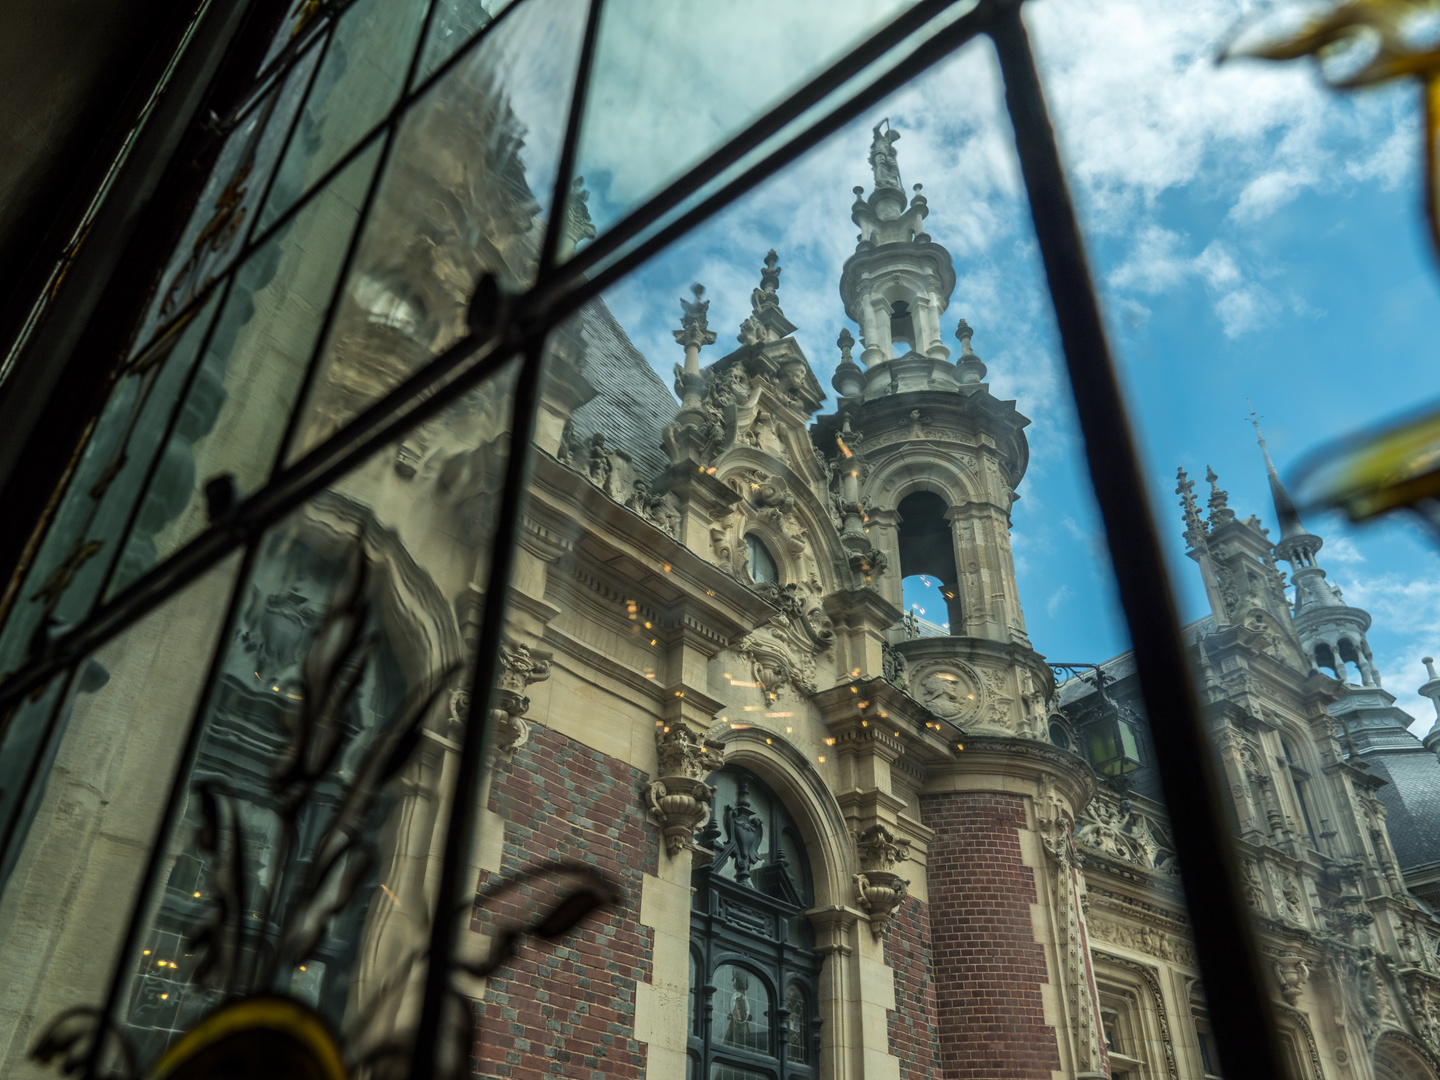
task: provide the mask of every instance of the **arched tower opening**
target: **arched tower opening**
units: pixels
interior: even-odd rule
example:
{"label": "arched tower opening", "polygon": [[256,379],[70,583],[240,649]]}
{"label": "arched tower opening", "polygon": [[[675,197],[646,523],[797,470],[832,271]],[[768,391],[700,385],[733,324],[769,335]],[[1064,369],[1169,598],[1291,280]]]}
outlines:
{"label": "arched tower opening", "polygon": [[916,339],[913,316],[907,301],[899,300],[892,304],[890,318],[891,339],[894,357],[901,357],[914,348]]}
{"label": "arched tower opening", "polygon": [[947,620],[951,634],[958,634],[961,626],[961,612],[953,537],[946,516],[949,509],[943,498],[932,491],[913,492],[899,503],[898,547],[902,580],[922,575],[937,580],[947,608]]}
{"label": "arched tower opening", "polygon": [[1315,645],[1314,658],[1316,667],[1330,670],[1335,677],[1343,681],[1343,668],[1336,659],[1330,646],[1323,642]]}
{"label": "arched tower opening", "polygon": [[1342,681],[1350,682],[1350,668],[1353,664],[1357,676],[1355,681],[1366,686],[1370,685],[1371,681],[1365,668],[1365,663],[1354,642],[1348,638],[1341,638],[1338,643],[1338,658],[1344,666],[1342,670]]}

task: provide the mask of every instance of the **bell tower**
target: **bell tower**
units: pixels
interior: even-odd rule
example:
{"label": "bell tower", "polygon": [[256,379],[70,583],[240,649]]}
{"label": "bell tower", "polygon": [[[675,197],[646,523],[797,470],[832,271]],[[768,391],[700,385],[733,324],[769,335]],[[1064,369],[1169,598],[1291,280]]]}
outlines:
{"label": "bell tower", "polygon": [[[1087,938],[1083,877],[1071,843],[1074,816],[1094,792],[1095,776],[1083,759],[1048,743],[1047,704],[1054,695],[1053,673],[1028,640],[1011,549],[1009,516],[1028,463],[1027,418],[991,392],[967,321],[958,320],[956,360],[942,340],[941,323],[956,283],[951,254],[923,230],[929,208],[918,183],[907,201],[894,148],[901,134],[884,120],[874,128],[869,157],[875,185],[867,199],[858,187],[851,215],[861,232],[838,285],[846,314],[858,325],[863,349],[857,363],[850,329],[838,334],[837,412],[817,419],[810,434],[830,473],[830,495],[849,561],[867,591],[888,602],[868,606],[875,620],[890,618],[903,606],[902,579],[920,573],[939,581],[949,612],[947,635],[912,636],[902,621],[874,626],[888,641],[885,679],[837,689],[825,704],[832,730],[849,735],[851,746],[889,736],[869,732],[876,701],[881,719],[905,713],[933,744],[923,751],[897,723],[884,767],[855,765],[848,800],[872,799],[904,826],[918,813],[927,849],[928,916],[934,959],[940,1058],[935,1076],[987,1075],[1003,1059],[1007,1075],[1105,1076],[1108,1072]],[[985,999],[1006,998],[1007,1027],[998,1034]],[[880,794],[864,790],[877,778],[887,779]]]}

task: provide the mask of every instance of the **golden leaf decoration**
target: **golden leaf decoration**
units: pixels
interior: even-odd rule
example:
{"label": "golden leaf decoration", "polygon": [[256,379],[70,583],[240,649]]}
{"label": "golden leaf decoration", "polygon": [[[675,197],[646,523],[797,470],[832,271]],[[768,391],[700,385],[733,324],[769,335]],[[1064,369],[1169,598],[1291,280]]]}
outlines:
{"label": "golden leaf decoration", "polygon": [[[1426,208],[1432,246],[1440,258],[1440,175],[1436,168],[1437,134],[1440,130],[1440,44],[1432,32],[1428,40],[1419,33],[1440,23],[1440,0],[1342,0],[1328,10],[1308,20],[1297,31],[1248,46],[1233,42],[1221,51],[1220,61],[1243,57],[1282,61],[1311,57],[1319,66],[1322,77],[1335,89],[1355,89],[1412,77],[1422,84],[1425,112],[1423,139]],[[1334,74],[1334,60],[1359,57],[1362,61],[1343,74]]]}

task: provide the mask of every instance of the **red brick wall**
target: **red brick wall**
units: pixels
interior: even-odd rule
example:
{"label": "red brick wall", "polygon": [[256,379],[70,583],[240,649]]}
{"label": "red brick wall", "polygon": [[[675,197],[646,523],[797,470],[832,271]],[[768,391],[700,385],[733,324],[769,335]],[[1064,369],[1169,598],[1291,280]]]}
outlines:
{"label": "red brick wall", "polygon": [[899,1070],[902,1080],[928,1080],[939,1075],[940,1055],[939,1031],[936,1020],[937,1008],[932,961],[930,922],[927,905],[911,897],[899,908],[884,941],[884,961],[894,970],[896,1008],[887,1014],[889,1052],[900,1061]]}
{"label": "red brick wall", "polygon": [[1023,798],[990,793],[951,793],[921,796],[921,820],[938,833],[928,848],[929,913],[942,1076],[948,1080],[964,1078],[1047,1080],[1060,1065],[1055,1030],[1044,1022],[1040,985],[1048,981],[1043,949],[1035,940],[1030,906],[1037,898],[1033,871],[1023,864],[1018,832],[1027,823]]}
{"label": "red brick wall", "polygon": [[[633,1038],[636,984],[651,979],[652,944],[650,931],[638,925],[642,873],[657,873],[659,830],[646,823],[640,792],[647,775],[624,763],[536,725],[512,763],[496,767],[489,808],[505,818],[502,878],[533,863],[559,858],[600,867],[620,887],[623,899],[619,909],[588,917],[572,935],[558,942],[528,939],[513,962],[491,977],[486,995],[476,1007],[476,1075],[517,1080],[564,1077],[592,1080],[599,1075],[642,1079],[646,1073],[645,1048]],[[473,929],[535,922],[537,912],[549,909],[565,885],[539,880],[489,899],[491,875],[482,876]]]}

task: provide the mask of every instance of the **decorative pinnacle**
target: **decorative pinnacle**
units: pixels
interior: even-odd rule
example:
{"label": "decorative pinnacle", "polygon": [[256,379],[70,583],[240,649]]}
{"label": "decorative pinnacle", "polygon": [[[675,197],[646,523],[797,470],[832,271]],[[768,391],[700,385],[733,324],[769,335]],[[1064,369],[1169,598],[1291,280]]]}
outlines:
{"label": "decorative pinnacle", "polygon": [[955,335],[962,345],[962,357],[974,356],[971,344],[973,336],[973,330],[963,317],[958,323]]}
{"label": "decorative pinnacle", "polygon": [[673,332],[676,341],[687,349],[700,347],[715,343],[717,336],[715,332],[708,329],[707,317],[709,301],[701,299],[705,290],[703,285],[697,283],[691,286],[691,291],[695,298],[693,303],[680,298],[682,309],[681,328]]}
{"label": "decorative pinnacle", "polygon": [[1210,526],[1214,528],[1227,524],[1234,520],[1234,512],[1228,508],[1228,493],[1217,486],[1218,477],[1212,468],[1207,465],[1206,479],[1210,486],[1211,493],[1207,503],[1210,510]]}
{"label": "decorative pinnacle", "polygon": [[781,269],[778,265],[778,255],[772,247],[768,252],[764,260],[764,267],[761,274],[761,288],[771,299],[777,295]]}
{"label": "decorative pinnacle", "polygon": [[841,352],[841,363],[853,363],[851,355],[852,350],[856,342],[853,336],[847,328],[842,328],[836,342]]}
{"label": "decorative pinnacle", "polygon": [[1192,549],[1198,549],[1203,543],[1208,533],[1208,529],[1198,509],[1198,505],[1193,493],[1194,482],[1189,480],[1185,471],[1183,467],[1177,469],[1177,483],[1176,494],[1180,495],[1184,518],[1187,528],[1183,535]]}
{"label": "decorative pinnacle", "polygon": [[960,384],[969,386],[979,384],[986,374],[987,370],[980,358],[974,353],[971,343],[974,331],[963,317],[958,323],[955,335],[962,345],[962,352],[956,363],[960,376]]}
{"label": "decorative pinnacle", "polygon": [[583,239],[594,239],[597,234],[588,207],[589,192],[584,187],[584,177],[578,175],[573,179],[565,210],[565,219],[562,244],[567,251],[572,252],[577,244]]}

